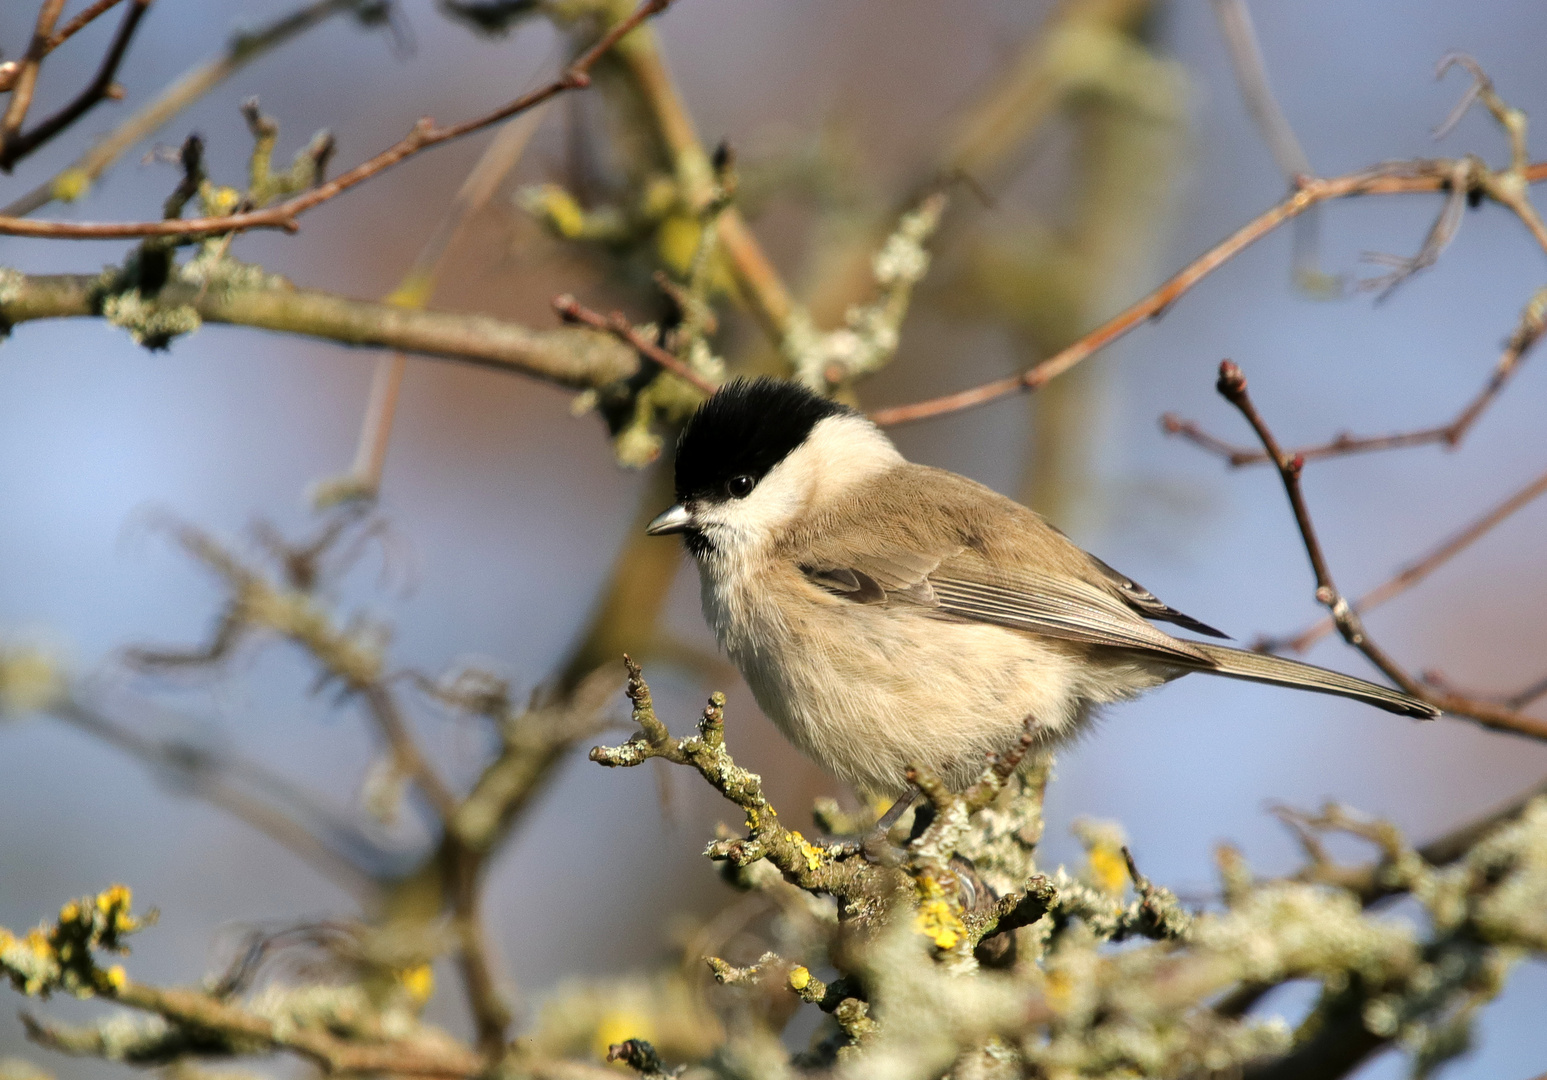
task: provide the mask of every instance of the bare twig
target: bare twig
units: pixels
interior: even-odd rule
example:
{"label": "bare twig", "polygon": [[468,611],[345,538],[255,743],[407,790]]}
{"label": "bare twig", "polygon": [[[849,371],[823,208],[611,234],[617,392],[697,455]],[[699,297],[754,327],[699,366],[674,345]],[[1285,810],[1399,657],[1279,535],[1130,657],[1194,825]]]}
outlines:
{"label": "bare twig", "polygon": [[8,133],[0,149],[0,171],[9,172],[16,163],[71,126],[98,103],[116,95],[115,76],[142,18],[148,10],[152,0],[130,0],[119,29],[108,49],[94,78],[72,101],[25,133]]}
{"label": "bare twig", "polygon": [[42,59],[47,53],[54,26],[64,6],[64,0],[43,0],[38,12],[33,36],[27,52],[19,63],[10,88],[11,96],[4,114],[0,119],[0,158],[6,153],[10,144],[22,127],[31,104]]}
{"label": "bare twig", "polygon": [[[1547,330],[1547,287],[1538,291],[1524,309],[1519,323],[1509,339],[1487,383],[1448,424],[1380,436],[1353,436],[1344,432],[1326,443],[1295,449],[1289,453],[1308,461],[1350,454],[1438,443],[1450,449],[1458,446],[1476,422],[1502,391],[1529,352]],[[1205,431],[1195,422],[1167,413],[1160,420],[1164,433],[1179,436],[1220,457],[1233,467],[1269,462],[1267,454],[1260,449],[1232,444]]]}
{"label": "bare twig", "polygon": [[566,294],[554,298],[553,308],[566,322],[577,323],[608,332],[627,343],[641,355],[695,387],[707,396],[715,393],[716,386],[699,374],[670,352],[641,334],[621,311],[607,316],[583,306],[572,296]]}
{"label": "bare twig", "polygon": [[[469,220],[489,202],[502,179],[511,171],[540,123],[544,112],[541,106],[504,125],[475,164],[405,276],[386,301],[405,308],[423,308],[428,304],[448,251],[462,234]],[[399,350],[377,360],[352,470],[343,477],[318,485],[315,501],[324,504],[344,498],[375,497],[379,491],[398,397],[407,363],[407,356]]]}
{"label": "bare twig", "polygon": [[496,124],[565,92],[590,86],[590,69],[616,42],[651,16],[665,10],[671,0],[646,0],[628,17],[620,21],[551,82],[480,117],[440,127],[423,117],[403,139],[365,162],[312,189],[270,207],[222,216],[170,221],[123,223],[87,223],[41,222],[21,218],[0,216],[0,235],[82,239],[163,236],[204,236],[269,227],[294,233],[299,227],[298,217],[419,152]]}
{"label": "bare twig", "polygon": [[[152,739],[114,721],[88,705],[70,697],[49,709],[50,715],[141,760],[157,772],[174,777],[180,787],[229,813],[262,833],[365,902],[380,895],[376,878],[389,869],[380,862],[385,853],[352,825],[339,819],[290,783],[268,773],[261,765],[202,749],[185,742]],[[257,798],[248,788],[261,790],[270,798]],[[276,800],[288,804],[288,811],[276,807]]]}
{"label": "bare twig", "polygon": [[[933,399],[875,410],[869,416],[880,425],[893,425],[912,422],[982,405],[1013,393],[1034,391],[1147,321],[1157,317],[1204,278],[1252,244],[1320,202],[1356,196],[1446,191],[1454,163],[1447,160],[1427,160],[1387,164],[1338,178],[1325,179],[1305,178],[1294,193],[1192,262],[1157,289],[1061,351],[1021,373]],[[1547,161],[1531,164],[1519,174],[1524,183],[1547,181]],[[1487,170],[1475,183],[1484,184]]]}
{"label": "bare twig", "polygon": [[358,10],[370,0],[311,0],[303,6],[259,29],[234,35],[222,54],[191,69],[60,173],[0,209],[0,217],[23,217],[55,200],[75,201],[128,149],[166,124],[172,117],[246,65],[285,42],[336,14]]}
{"label": "bare twig", "polygon": [[1467,180],[1473,166],[1464,159],[1455,162],[1445,202],[1427,234],[1418,252],[1411,256],[1400,256],[1368,251],[1362,257],[1365,262],[1391,267],[1388,273],[1358,281],[1360,291],[1375,291],[1377,303],[1386,301],[1398,287],[1415,275],[1435,264],[1458,232],[1470,195]]}
{"label": "bare twig", "polygon": [[[1389,579],[1359,597],[1352,603],[1355,610],[1365,613],[1410,589],[1522,508],[1547,492],[1547,472],[1536,478],[1422,557],[1402,568]],[[1331,619],[1325,619],[1291,636],[1261,641],[1255,647],[1268,651],[1288,650],[1302,652],[1337,628]],[[1517,708],[1529,702],[1534,694],[1519,702],[1517,694],[1506,702]]]}
{"label": "bare twig", "polygon": [[1450,694],[1438,693],[1410,674],[1370,638],[1356,609],[1337,589],[1316,534],[1301,488],[1300,480],[1304,459],[1284,454],[1247,393],[1246,380],[1235,364],[1227,360],[1221,364],[1217,390],[1248,419],[1270,457],[1276,464],[1316,579],[1316,599],[1328,608],[1339,634],[1406,692],[1449,713],[1470,719],[1485,727],[1547,741],[1547,722],[1498,705]]}
{"label": "bare twig", "polygon": [[[1257,35],[1245,0],[1213,0],[1214,12],[1225,40],[1237,83],[1247,110],[1285,179],[1293,185],[1299,177],[1313,175],[1309,159],[1272,91]],[[1321,295],[1338,284],[1318,269],[1320,213],[1313,209],[1295,221],[1293,232],[1295,276],[1302,288]]]}
{"label": "bare twig", "polygon": [[[118,4],[122,0],[97,0],[48,37],[43,56],[49,54],[86,26]],[[21,61],[6,61],[0,64],[0,94],[11,90],[21,69]]]}

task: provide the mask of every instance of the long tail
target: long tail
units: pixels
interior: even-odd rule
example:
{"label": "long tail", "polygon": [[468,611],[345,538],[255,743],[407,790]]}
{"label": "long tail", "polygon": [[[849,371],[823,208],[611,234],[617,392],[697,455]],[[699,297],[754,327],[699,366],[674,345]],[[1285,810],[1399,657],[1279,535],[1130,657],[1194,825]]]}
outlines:
{"label": "long tail", "polygon": [[1441,711],[1429,704],[1401,692],[1333,671],[1284,658],[1189,640],[1189,646],[1205,654],[1217,666],[1197,669],[1207,673],[1352,698],[1393,713],[1423,719],[1433,719]]}

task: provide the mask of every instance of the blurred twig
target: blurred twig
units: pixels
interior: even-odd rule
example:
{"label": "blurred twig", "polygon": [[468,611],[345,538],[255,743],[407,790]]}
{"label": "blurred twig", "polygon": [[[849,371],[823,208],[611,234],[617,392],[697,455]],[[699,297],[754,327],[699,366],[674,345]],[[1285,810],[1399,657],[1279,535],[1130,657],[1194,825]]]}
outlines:
{"label": "blurred twig", "polygon": [[[423,309],[432,296],[448,251],[463,233],[469,221],[485,207],[504,178],[513,170],[544,115],[544,108],[540,106],[504,124],[469,173],[410,268],[386,302],[405,308]],[[387,449],[407,360],[405,353],[397,351],[377,360],[353,464],[347,475],[319,483],[313,501],[323,506],[350,498],[375,498],[379,492]]]}
{"label": "blurred twig", "polygon": [[10,88],[11,95],[4,113],[0,118],[0,157],[5,153],[21,129],[31,105],[42,60],[49,50],[49,42],[64,5],[64,0],[41,0],[32,38],[26,53],[17,66]]}
{"label": "blurred twig", "polygon": [[[693,121],[670,74],[653,31],[648,26],[618,49],[617,57],[627,71],[671,160],[676,180],[689,207],[697,212],[711,205],[718,196],[714,167],[700,140]],[[739,212],[732,205],[716,216],[719,244],[735,272],[739,284],[763,327],[777,341],[782,341],[794,304],[778,273]]]}
{"label": "blurred twig", "polygon": [[[369,902],[378,896],[378,877],[391,869],[382,860],[385,853],[349,822],[342,820],[287,781],[268,773],[261,765],[201,748],[188,742],[153,739],[128,728],[72,696],[53,704],[48,711],[52,716],[138,758],[154,770],[163,770],[191,793],[232,814],[293,853],[310,866],[363,901]],[[248,792],[249,787],[264,791],[270,798],[260,798]],[[286,810],[275,805],[275,801],[286,804]]]}
{"label": "blurred twig", "polygon": [[[1275,162],[1288,183],[1295,184],[1298,177],[1314,175],[1309,159],[1272,91],[1257,35],[1245,0],[1213,0],[1214,12],[1224,37],[1237,83],[1248,112],[1271,152]],[[1314,295],[1326,295],[1335,291],[1337,282],[1319,269],[1320,212],[1314,208],[1295,221],[1293,229],[1294,249],[1293,265],[1297,284]]]}
{"label": "blurred twig", "polygon": [[[0,171],[9,172],[16,163],[67,129],[101,101],[122,95],[115,83],[117,71],[143,17],[153,0],[129,0],[129,6],[94,78],[71,102],[27,131],[20,131],[20,122],[0,133]],[[21,85],[26,75],[25,70],[18,74],[12,105],[21,97]],[[60,37],[68,35],[62,30]]]}
{"label": "blurred twig", "polygon": [[[45,56],[56,49],[76,33],[118,4],[122,0],[96,0],[62,27],[56,30],[47,38],[43,53]],[[0,93],[10,92],[22,68],[22,61],[0,61]]]}

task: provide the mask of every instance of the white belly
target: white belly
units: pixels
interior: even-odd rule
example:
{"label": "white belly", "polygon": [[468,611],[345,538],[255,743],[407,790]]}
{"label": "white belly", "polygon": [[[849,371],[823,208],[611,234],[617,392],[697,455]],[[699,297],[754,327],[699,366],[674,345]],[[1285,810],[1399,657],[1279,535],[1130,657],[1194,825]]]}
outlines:
{"label": "white belly", "polygon": [[905,607],[858,604],[828,596],[803,582],[785,588],[782,603],[772,603],[773,588],[738,588],[701,566],[705,615],[728,653],[741,670],[761,708],[798,748],[843,780],[872,793],[896,796],[908,788],[904,772],[913,763],[929,768],[958,790],[974,781],[990,755],[1013,747],[1028,721],[1049,740],[1073,733],[1095,705],[1121,699],[1165,680],[1166,674],[1118,658],[1106,665],[1086,647],[982,624],[943,620]]}

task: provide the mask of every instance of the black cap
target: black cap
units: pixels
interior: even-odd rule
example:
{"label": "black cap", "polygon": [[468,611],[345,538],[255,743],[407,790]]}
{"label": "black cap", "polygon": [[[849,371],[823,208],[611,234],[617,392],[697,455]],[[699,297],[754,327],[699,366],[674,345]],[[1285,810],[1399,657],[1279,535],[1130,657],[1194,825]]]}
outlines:
{"label": "black cap", "polygon": [[795,382],[765,377],[750,380],[739,378],[727,383],[699,407],[684,429],[678,442],[675,467],[675,487],[678,500],[727,498],[727,484],[733,477],[748,476],[757,482],[801,444],[820,420],[835,416],[859,415],[852,409],[822,397]]}

